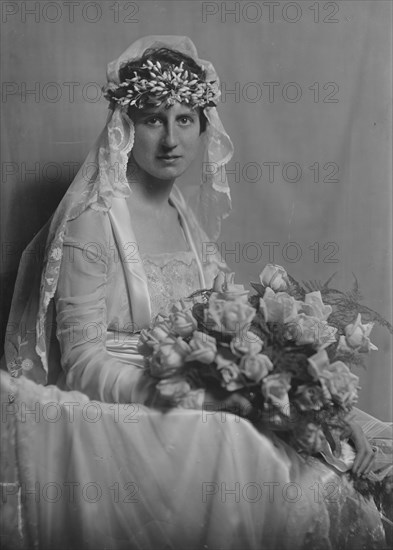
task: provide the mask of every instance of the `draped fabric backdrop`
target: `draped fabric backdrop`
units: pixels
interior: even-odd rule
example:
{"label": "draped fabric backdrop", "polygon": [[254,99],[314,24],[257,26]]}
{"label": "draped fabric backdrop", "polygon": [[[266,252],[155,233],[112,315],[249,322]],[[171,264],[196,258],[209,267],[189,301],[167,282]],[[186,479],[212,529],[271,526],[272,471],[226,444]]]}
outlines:
{"label": "draped fabric backdrop", "polygon": [[[106,65],[136,39],[147,34],[187,34],[197,46],[200,57],[213,61],[222,80],[222,102],[219,112],[235,146],[235,154],[228,166],[234,207],[232,216],[224,222],[219,249],[236,274],[239,282],[254,281],[264,264],[270,261],[283,265],[295,278],[325,280],[336,271],[335,287],[349,289],[356,274],[366,304],[391,320],[392,243],[391,132],[391,1],[212,2],[147,0],[136,2],[2,2],[2,179],[1,183],[2,307],[6,319],[20,254],[55,208],[105,122],[107,105],[99,90],[105,79]],[[391,337],[384,328],[375,327],[371,339],[380,348],[367,359],[368,369],[359,371],[363,390],[359,406],[384,420],[392,419]],[[187,193],[192,193],[198,181],[200,162],[196,161],[183,182]]]}

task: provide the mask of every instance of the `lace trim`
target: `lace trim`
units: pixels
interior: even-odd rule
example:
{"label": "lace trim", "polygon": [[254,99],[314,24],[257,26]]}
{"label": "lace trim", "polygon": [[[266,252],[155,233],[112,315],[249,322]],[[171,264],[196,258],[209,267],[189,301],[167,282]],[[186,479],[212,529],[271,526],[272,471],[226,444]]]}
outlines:
{"label": "lace trim", "polygon": [[195,259],[193,251],[189,250],[187,251],[170,252],[150,253],[142,253],[141,258],[143,263],[149,263],[154,265],[158,267],[165,267],[172,262],[177,262],[182,263],[190,267]]}

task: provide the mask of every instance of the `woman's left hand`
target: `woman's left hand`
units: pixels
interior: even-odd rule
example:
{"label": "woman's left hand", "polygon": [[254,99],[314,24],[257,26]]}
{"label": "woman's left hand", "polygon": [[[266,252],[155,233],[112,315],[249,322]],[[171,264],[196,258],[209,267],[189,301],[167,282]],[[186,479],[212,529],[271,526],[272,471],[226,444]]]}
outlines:
{"label": "woman's left hand", "polygon": [[348,425],[350,432],[345,434],[353,443],[356,451],[356,455],[352,470],[355,475],[360,476],[367,475],[370,471],[374,462],[375,456],[374,452],[361,427],[355,422],[348,422]]}

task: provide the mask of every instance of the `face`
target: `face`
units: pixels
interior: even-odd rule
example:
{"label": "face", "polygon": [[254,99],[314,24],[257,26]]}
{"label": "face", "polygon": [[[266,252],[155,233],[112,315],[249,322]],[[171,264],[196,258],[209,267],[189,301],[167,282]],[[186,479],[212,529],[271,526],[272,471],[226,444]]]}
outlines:
{"label": "face", "polygon": [[167,180],[176,178],[185,172],[197,155],[201,139],[199,115],[198,109],[192,110],[188,105],[176,103],[166,110],[164,104],[159,107],[149,109],[135,110],[133,117],[135,128],[135,138],[132,153],[134,160],[140,169],[158,179]]}

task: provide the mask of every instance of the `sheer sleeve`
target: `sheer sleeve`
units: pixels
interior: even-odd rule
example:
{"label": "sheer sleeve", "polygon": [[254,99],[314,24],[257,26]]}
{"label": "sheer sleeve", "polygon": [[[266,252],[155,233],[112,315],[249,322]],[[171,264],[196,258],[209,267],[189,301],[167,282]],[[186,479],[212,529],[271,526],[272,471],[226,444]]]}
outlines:
{"label": "sheer sleeve", "polygon": [[146,398],[146,378],[140,365],[132,364],[131,359],[114,357],[106,349],[107,322],[108,276],[113,250],[110,245],[111,226],[107,214],[88,209],[83,214],[68,223],[57,291],[55,297],[57,319],[57,337],[60,343],[62,367],[66,374],[66,383],[68,388],[85,393],[92,399],[108,402],[144,402]]}

